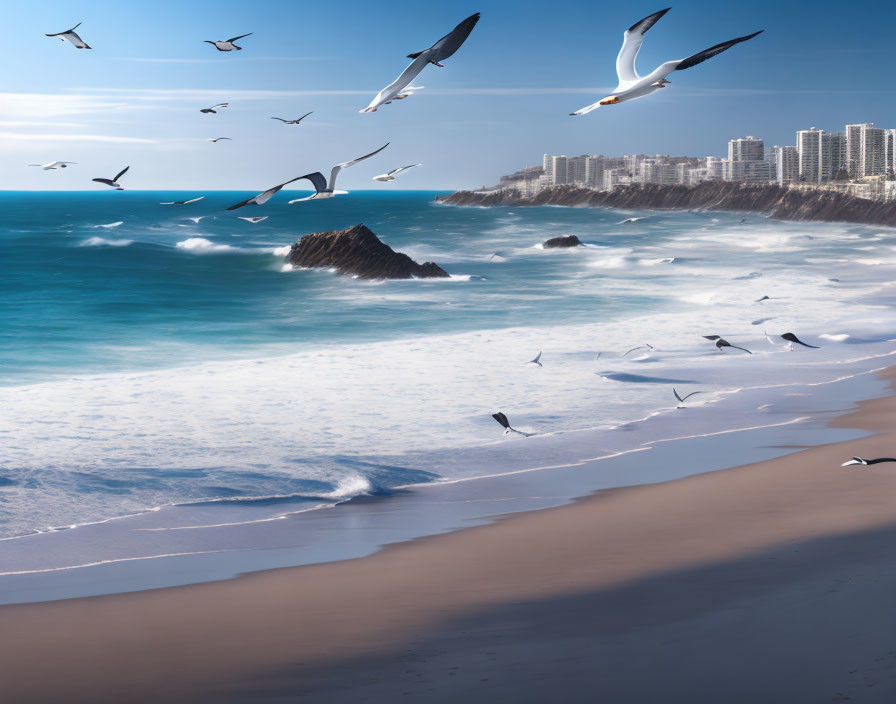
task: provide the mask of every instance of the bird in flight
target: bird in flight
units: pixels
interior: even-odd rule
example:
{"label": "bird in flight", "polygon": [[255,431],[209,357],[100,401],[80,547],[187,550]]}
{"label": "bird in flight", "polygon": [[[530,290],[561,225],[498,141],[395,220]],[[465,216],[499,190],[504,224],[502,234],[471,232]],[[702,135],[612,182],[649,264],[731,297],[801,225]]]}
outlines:
{"label": "bird in flight", "polygon": [[202,200],[205,196],[202,196],[191,199],[171,202],[163,202],[159,204],[166,205],[183,205],[195,202]]}
{"label": "bird in flight", "polygon": [[684,59],[668,61],[662,64],[645,77],[640,76],[635,69],[635,61],[645,34],[670,8],[666,8],[640,20],[630,27],[624,34],[624,41],[616,60],[616,70],[619,82],[613,93],[592,104],[569,114],[576,116],[586,114],[602,106],[612,105],[649,95],[670,83],[665,77],[674,71],[686,69],[699,64],[719,54],[737,44],[752,39],[764,30],[718,44]]}
{"label": "bird in flight", "polygon": [[222,104],[217,104],[207,108],[200,109],[201,113],[209,114],[209,113],[213,114],[217,114],[217,109],[229,107],[229,103],[220,103]]}
{"label": "bird in flight", "polygon": [[67,165],[72,164],[76,164],[76,162],[58,161],[54,161],[44,164],[30,164],[27,166],[34,167],[39,167],[45,170],[54,170],[58,168],[67,168]]}
{"label": "bird in flight", "polygon": [[841,466],[859,465],[866,466],[880,463],[891,462],[896,462],[896,458],[889,458],[887,457],[871,459],[866,459],[858,457],[853,457],[852,459],[841,464]]}
{"label": "bird in flight", "polygon": [[278,117],[270,117],[274,120],[278,120],[286,124],[291,125],[295,125],[300,124],[302,120],[314,112],[312,111],[296,119],[290,120]]}
{"label": "bird in flight", "polygon": [[91,47],[85,43],[75,31],[81,24],[80,22],[72,28],[63,32],[52,34],[46,34],[47,37],[59,37],[61,41],[67,41],[73,45],[76,49],[91,49]]}
{"label": "bird in flight", "polygon": [[265,203],[269,200],[286,185],[306,177],[300,176],[302,177],[297,177],[266,190],[254,196],[229,207],[225,210],[234,210],[252,204],[261,205]]}
{"label": "bird in flight", "polygon": [[704,335],[703,337],[708,340],[715,342],[715,345],[720,351],[724,348],[729,348],[736,349],[747,352],[749,354],[753,353],[745,348],[733,345],[723,338],[718,335]]}
{"label": "bird in flight", "polygon": [[249,222],[253,224],[256,224],[267,219],[270,216],[238,216],[239,218]]}
{"label": "bird in flight", "polygon": [[481,13],[475,13],[458,24],[451,32],[440,39],[426,50],[407,55],[414,60],[399,76],[395,81],[380,91],[366,108],[359,112],[366,113],[376,112],[379,106],[390,103],[394,100],[404,99],[412,95],[414,90],[421,90],[423,87],[411,87],[411,83],[429,63],[443,68],[442,61],[453,55],[465,41],[479,20]]}
{"label": "bird in flight", "polygon": [[204,40],[204,43],[211,43],[218,51],[227,52],[234,50],[242,50],[242,47],[235,45],[234,42],[240,39],[251,35],[253,33],[246,33],[248,34],[241,35],[222,41],[218,41]]}
{"label": "bird in flight", "polygon": [[523,432],[511,427],[506,415],[502,412],[498,412],[491,415],[501,426],[505,428],[503,435],[505,435],[511,432],[519,434],[525,437],[529,437],[533,434]]}
{"label": "bird in flight", "polygon": [[93,178],[92,180],[96,182],[102,183],[118,190],[124,190],[122,186],[117,181],[129,170],[129,166],[127,166],[116,175],[113,179],[99,178]]}
{"label": "bird in flight", "polygon": [[542,352],[540,351],[535,358],[534,358],[527,363],[530,364],[534,364],[540,367],[544,366],[543,365],[540,361],[541,355],[542,357]]}
{"label": "bird in flight", "polygon": [[679,404],[678,408],[684,408],[683,404],[687,399],[696,394],[703,393],[699,391],[695,391],[685,395],[684,397],[680,396],[673,386],[673,393]]}
{"label": "bird in flight", "polygon": [[390,143],[386,143],[385,145],[370,153],[352,160],[335,165],[331,170],[329,183],[320,171],[304,175],[298,178],[310,180],[316,191],[313,195],[289,201],[289,204],[308,200],[330,198],[340,194],[345,194],[348,192],[335,189],[336,178],[342,170],[371,157],[377,154],[387,147]]}
{"label": "bird in flight", "polygon": [[652,350],[655,348],[647,342],[645,345],[637,346],[639,347],[632,348],[625,352],[622,356],[623,358],[632,352],[643,349]]}
{"label": "bird in flight", "polygon": [[381,182],[391,182],[395,180],[395,176],[405,171],[423,165],[421,164],[413,164],[411,165],[405,166],[394,169],[384,174],[377,175],[372,179]]}
{"label": "bird in flight", "polygon": [[217,138],[210,138],[206,141],[214,142],[212,143],[217,143],[218,141],[225,140],[232,141],[232,138],[226,137],[219,137]]}

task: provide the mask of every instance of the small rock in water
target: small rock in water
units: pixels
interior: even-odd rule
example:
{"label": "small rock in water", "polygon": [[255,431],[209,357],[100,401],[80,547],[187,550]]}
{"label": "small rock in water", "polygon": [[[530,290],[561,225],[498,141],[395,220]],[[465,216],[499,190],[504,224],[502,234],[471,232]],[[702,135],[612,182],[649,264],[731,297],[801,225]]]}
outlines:
{"label": "small rock in water", "polygon": [[549,248],[567,248],[579,246],[582,244],[578,237],[574,235],[567,236],[564,236],[552,238],[545,241],[542,246],[546,249]]}

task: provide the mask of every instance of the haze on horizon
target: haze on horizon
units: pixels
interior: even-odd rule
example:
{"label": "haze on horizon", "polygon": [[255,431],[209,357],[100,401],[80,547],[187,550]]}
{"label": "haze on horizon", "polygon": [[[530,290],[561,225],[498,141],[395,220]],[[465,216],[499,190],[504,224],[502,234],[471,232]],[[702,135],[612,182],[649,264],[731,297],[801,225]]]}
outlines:
{"label": "haze on horizon", "polygon": [[[895,6],[879,6],[873,13],[843,12],[842,3],[761,1],[737,6],[699,0],[680,1],[649,33],[637,62],[642,73],[669,58],[681,58],[731,37],[763,29],[761,37],[673,78],[673,86],[646,98],[573,118],[567,114],[615,87],[614,63],[625,28],[666,4],[644,1],[618,6],[573,0],[546,8],[541,2],[474,0],[425,6],[402,0],[383,5],[350,0],[337,6],[261,1],[247,14],[245,4],[231,0],[118,4],[88,0],[77,5],[51,0],[38,7],[6,7],[4,56],[9,67],[0,90],[0,190],[100,190],[89,179],[112,174],[130,164],[126,188],[201,191],[221,189],[260,190],[300,174],[328,168],[391,141],[384,154],[341,175],[340,187],[351,189],[450,189],[494,183],[500,175],[540,162],[541,153],[722,155],[728,139],[753,133],[770,144],[793,144],[795,130],[814,126],[833,130],[854,122],[891,123],[896,90],[888,79],[895,52],[886,32],[896,19]],[[424,49],[476,10],[483,17],[464,46],[440,68],[428,66],[415,83],[425,90],[368,116],[357,113],[409,63],[406,54]],[[67,29],[79,21],[81,37],[94,49],[79,51],[43,34]],[[240,52],[221,53],[202,41],[249,33]],[[376,184],[372,176],[416,161],[424,163],[392,184]],[[67,170],[46,172],[26,165],[59,159],[79,162]],[[311,110],[315,112],[299,126],[285,126],[270,116],[293,118]],[[198,109],[226,100],[232,106],[217,115],[202,115]],[[212,144],[206,139],[226,135],[234,141]]]}

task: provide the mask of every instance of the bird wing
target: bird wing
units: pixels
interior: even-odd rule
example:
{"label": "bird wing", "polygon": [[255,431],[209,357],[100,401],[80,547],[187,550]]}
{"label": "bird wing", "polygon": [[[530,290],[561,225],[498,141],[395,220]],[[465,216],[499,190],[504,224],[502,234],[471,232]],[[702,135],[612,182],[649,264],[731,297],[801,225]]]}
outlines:
{"label": "bird wing", "polygon": [[300,179],[306,179],[310,181],[315,189],[315,191],[319,193],[327,190],[327,183],[325,178],[321,172],[314,172],[302,176]]}
{"label": "bird wing", "polygon": [[47,34],[44,36],[52,37],[56,36],[60,36],[72,32],[80,26],[81,22],[77,24],[72,28],[68,30],[58,33],[51,34]]}
{"label": "bird wing", "polygon": [[227,43],[232,43],[235,41],[240,39],[251,35],[253,33],[248,33],[246,34],[237,36],[226,40]]}
{"label": "bird wing", "polygon": [[297,123],[301,122],[304,119],[308,116],[313,113],[313,111],[309,111],[309,112],[297,119],[296,122]]}
{"label": "bird wing", "polygon": [[203,196],[187,200],[182,201],[178,204],[187,204],[191,203],[196,202],[203,199],[205,197]]}
{"label": "bird wing", "polygon": [[282,118],[276,117],[271,117],[270,119],[278,120],[285,123],[288,122],[288,121]]}
{"label": "bird wing", "polygon": [[229,107],[229,103],[221,103],[223,104],[219,104],[211,106],[211,109],[227,107]]}
{"label": "bird wing", "polygon": [[757,32],[721,43],[697,53],[679,62],[674,70],[683,70],[701,63],[719,54],[737,44],[753,38],[765,30],[761,30]]}
{"label": "bird wing", "polygon": [[640,20],[630,27],[624,34],[624,41],[616,60],[616,68],[619,84],[618,91],[623,85],[638,81],[640,77],[635,68],[635,61],[643,41],[644,35],[670,8],[666,8]]}
{"label": "bird wing", "polygon": [[502,412],[492,414],[492,417],[504,427],[509,428],[510,426],[506,415]]}
{"label": "bird wing", "polygon": [[369,158],[377,154],[387,147],[391,143],[386,143],[385,145],[370,153],[352,160],[338,164],[332,168],[329,181],[328,188],[330,190],[334,190],[336,178],[341,170],[349,167],[359,162]]}
{"label": "bird wing", "polygon": [[423,164],[413,164],[406,166],[400,167],[388,172],[388,176],[389,175],[397,174],[415,167],[422,165]]}
{"label": "bird wing", "polygon": [[99,182],[110,186],[113,184],[113,180],[104,178],[93,178],[92,181]]}
{"label": "bird wing", "polygon": [[258,195],[254,199],[257,205],[261,205],[267,202],[275,194],[285,186],[295,181],[299,180],[304,177],[296,177],[269,189]]}
{"label": "bird wing", "polygon": [[114,177],[113,181],[117,182],[129,169],[129,166],[127,166]]}
{"label": "bird wing", "polygon": [[404,88],[408,86],[425,67],[428,62],[428,55],[424,51],[421,55],[414,59],[398,77],[390,84],[380,91],[371,103],[372,105],[390,95],[395,96]]}
{"label": "bird wing", "polygon": [[680,403],[684,401],[678,393],[677,390],[673,387],[673,393],[675,397],[679,402]]}
{"label": "bird wing", "polygon": [[265,194],[263,193],[251,197],[231,206],[227,207],[226,210],[233,210],[238,209],[247,205],[256,203],[256,199]]}
{"label": "bird wing", "polygon": [[[454,29],[431,46],[426,52],[429,52],[428,61],[441,61],[448,58],[454,54],[466,40],[480,18],[480,13],[477,12],[459,23]],[[415,54],[409,54],[407,58],[416,58],[425,52],[419,52]]]}

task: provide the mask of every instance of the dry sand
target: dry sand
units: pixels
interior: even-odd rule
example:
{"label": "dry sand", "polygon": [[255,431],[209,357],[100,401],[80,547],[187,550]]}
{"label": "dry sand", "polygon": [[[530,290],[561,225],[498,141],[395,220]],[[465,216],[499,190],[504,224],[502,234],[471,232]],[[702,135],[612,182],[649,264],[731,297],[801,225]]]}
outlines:
{"label": "dry sand", "polygon": [[495,524],[396,545],[364,559],[252,574],[230,581],[127,594],[0,608],[0,700],[4,702],[383,702],[406,701],[439,702],[896,702],[896,464],[841,469],[851,454],[896,456],[896,396],[867,402],[837,423],[878,432],[872,437],[814,448],[771,461],[655,485],[605,491],[568,506],[506,517]]}

